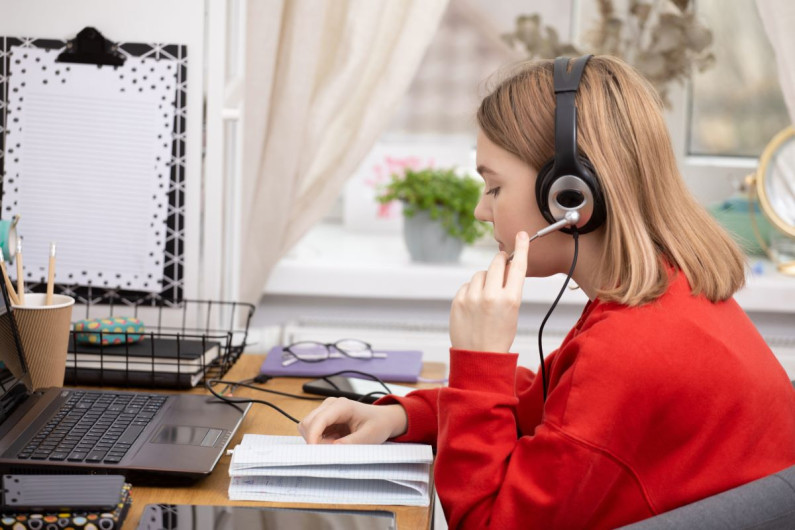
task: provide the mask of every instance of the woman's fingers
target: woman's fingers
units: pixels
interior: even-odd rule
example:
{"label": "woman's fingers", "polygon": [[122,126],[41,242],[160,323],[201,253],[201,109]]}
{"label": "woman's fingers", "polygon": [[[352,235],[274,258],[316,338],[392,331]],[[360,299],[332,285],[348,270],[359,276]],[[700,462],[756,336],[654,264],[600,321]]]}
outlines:
{"label": "woman's fingers", "polygon": [[332,443],[337,444],[371,444],[373,436],[369,429],[363,428],[351,432],[344,436],[339,437],[333,440]]}
{"label": "woman's fingers", "polygon": [[328,427],[324,430],[321,439],[319,443],[326,444],[334,443],[338,440],[343,438],[351,434],[350,426],[342,424],[336,424]]}
{"label": "woman's fingers", "polygon": [[298,428],[299,432],[309,444],[323,443],[326,430],[330,427],[338,425],[348,425],[351,419],[350,401],[344,398],[328,398],[317,408],[311,412],[299,423]]}
{"label": "woman's fingers", "polygon": [[487,278],[487,271],[479,271],[475,273],[470,281],[467,285],[467,297],[477,299],[482,292],[485,286]]}
{"label": "woman's fingers", "polygon": [[493,259],[487,271],[480,271],[473,276],[471,281],[460,288],[452,304],[450,316],[450,332],[451,344],[453,348],[477,351],[508,352],[515,337],[519,310],[527,266],[527,254],[529,243],[529,238],[526,232],[519,232],[516,237],[513,260],[509,268],[506,254],[502,251]]}
{"label": "woman's fingers", "polygon": [[325,399],[318,407],[314,409],[300,422],[298,426],[300,431],[304,428],[309,424],[310,424],[316,415],[319,414],[322,409],[329,406],[335,402],[336,398],[331,397]]}
{"label": "woman's fingers", "polygon": [[527,263],[529,243],[529,237],[526,232],[522,231],[516,235],[514,251],[514,256],[508,271],[505,286],[508,291],[512,293],[517,293],[521,296],[527,270]]}
{"label": "woman's fingers", "polygon": [[485,286],[484,291],[491,293],[495,293],[503,287],[504,283],[507,257],[506,253],[501,251],[493,259],[486,273]]}

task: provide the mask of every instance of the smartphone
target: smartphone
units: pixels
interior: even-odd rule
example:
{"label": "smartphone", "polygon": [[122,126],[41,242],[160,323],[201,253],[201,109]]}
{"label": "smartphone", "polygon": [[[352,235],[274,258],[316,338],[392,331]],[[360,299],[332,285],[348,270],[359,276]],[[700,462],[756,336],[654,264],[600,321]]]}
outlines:
{"label": "smartphone", "polygon": [[391,394],[403,396],[417,389],[411,387],[389,383],[382,384],[377,381],[352,377],[338,376],[330,376],[304,383],[303,392],[326,396],[337,397],[343,397],[368,403],[372,403],[384,395]]}
{"label": "smartphone", "polygon": [[112,511],[120,501],[125,479],[123,475],[3,475],[2,502],[0,509],[6,512],[43,512],[63,510],[74,511]]}

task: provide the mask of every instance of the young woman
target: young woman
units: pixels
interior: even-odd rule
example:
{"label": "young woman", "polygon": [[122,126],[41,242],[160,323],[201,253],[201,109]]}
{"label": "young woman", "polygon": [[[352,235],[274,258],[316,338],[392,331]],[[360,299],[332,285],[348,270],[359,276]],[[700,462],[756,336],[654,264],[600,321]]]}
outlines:
{"label": "young woman", "polygon": [[[596,185],[590,206],[601,206],[604,219],[587,228],[581,220],[530,243],[528,237],[551,224],[537,198],[539,170],[546,179],[549,160],[558,163],[566,117],[552,87],[559,84],[551,61],[528,63],[501,82],[479,106],[477,164],[487,186],[474,214],[492,225],[501,250],[486,271],[478,272],[454,297],[450,320],[450,376],[447,388],[417,391],[404,398],[389,396],[375,406],[331,398],[298,425],[308,443],[380,443],[388,439],[431,443],[436,447],[435,484],[451,528],[611,528],[650,517],[795,465],[795,393],[784,370],[732,296],[744,283],[744,259],[738,248],[689,193],[679,175],[656,93],[636,71],[618,59],[601,56],[576,61],[583,70],[572,97],[575,150],[593,169]],[[577,249],[572,278],[591,300],[559,349],[547,357],[540,375],[516,366],[517,355],[509,352],[515,336],[524,278],[569,273]]]}

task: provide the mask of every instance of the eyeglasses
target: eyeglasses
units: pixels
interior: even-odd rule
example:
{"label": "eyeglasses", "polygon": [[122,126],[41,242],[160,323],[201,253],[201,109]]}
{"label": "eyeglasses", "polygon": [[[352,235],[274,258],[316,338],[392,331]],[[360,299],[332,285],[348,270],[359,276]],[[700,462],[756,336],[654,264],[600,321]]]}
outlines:
{"label": "eyeglasses", "polygon": [[282,366],[288,366],[296,362],[322,362],[334,358],[348,358],[369,360],[375,358],[387,358],[386,352],[374,352],[370,344],[356,339],[342,339],[333,343],[325,343],[313,341],[302,341],[291,344],[282,348]]}

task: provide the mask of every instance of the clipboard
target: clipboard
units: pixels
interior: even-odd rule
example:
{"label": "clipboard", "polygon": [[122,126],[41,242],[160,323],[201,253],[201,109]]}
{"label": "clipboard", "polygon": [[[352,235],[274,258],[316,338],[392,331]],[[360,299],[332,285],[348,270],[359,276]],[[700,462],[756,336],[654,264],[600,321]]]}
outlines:
{"label": "clipboard", "polygon": [[[60,40],[17,37],[0,37],[0,176],[2,180],[2,218],[10,218],[16,209],[11,198],[18,184],[8,172],[14,161],[9,159],[15,109],[9,107],[12,78],[12,49],[36,52],[46,51],[49,57],[57,57],[54,64],[73,69],[87,68],[90,64],[109,71],[123,68],[126,61],[152,60],[169,64],[174,71],[173,96],[173,121],[163,141],[168,143],[161,183],[164,190],[161,218],[153,221],[160,230],[161,245],[146,252],[151,261],[148,275],[158,281],[147,282],[146,278],[125,278],[123,271],[113,270],[91,271],[77,270],[62,275],[64,260],[60,259],[56,291],[75,297],[78,302],[95,304],[112,303],[139,303],[143,299],[150,299],[169,304],[177,303],[183,298],[184,280],[185,147],[187,78],[187,50],[185,45],[156,43],[110,42],[96,29],[88,27],[79,32],[76,37],[68,42]],[[46,264],[31,261],[31,245],[26,245],[26,284],[30,290],[43,292],[46,286]],[[92,246],[85,249],[84,261],[91,263],[91,254],[102,252],[102,245],[95,241]],[[20,232],[24,237],[30,233],[30,216],[26,217],[23,210]],[[87,206],[79,203],[70,205],[75,212]],[[59,259],[67,247],[59,243]]]}

